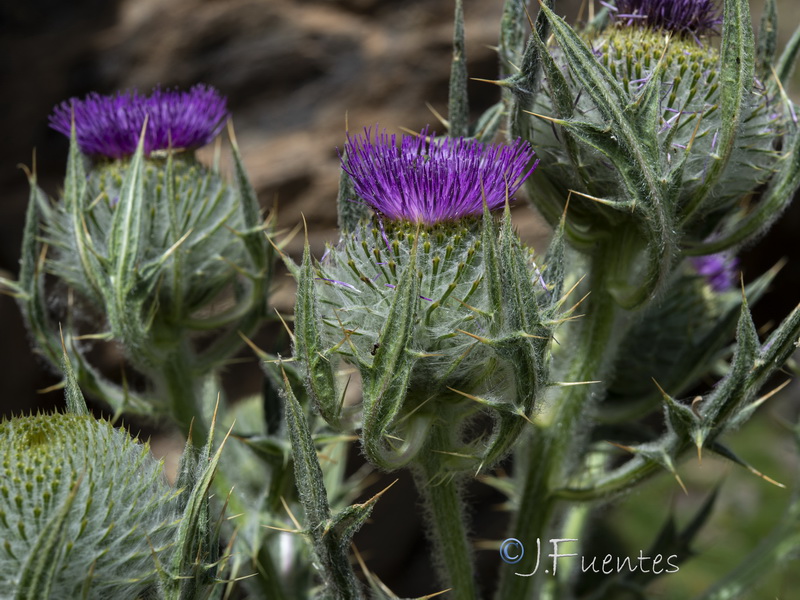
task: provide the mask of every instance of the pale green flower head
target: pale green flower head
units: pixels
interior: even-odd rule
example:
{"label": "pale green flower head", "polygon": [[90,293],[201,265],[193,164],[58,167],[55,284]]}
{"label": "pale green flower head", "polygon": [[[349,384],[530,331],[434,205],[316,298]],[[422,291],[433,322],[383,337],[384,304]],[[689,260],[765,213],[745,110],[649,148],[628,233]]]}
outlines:
{"label": "pale green flower head", "polygon": [[182,513],[178,492],[166,481],[162,464],[151,455],[148,447],[108,422],[85,415],[55,413],[13,418],[0,422],[0,463],[2,470],[0,496],[0,589],[16,598],[76,598],[125,600],[147,597],[158,585],[158,563],[168,564]]}

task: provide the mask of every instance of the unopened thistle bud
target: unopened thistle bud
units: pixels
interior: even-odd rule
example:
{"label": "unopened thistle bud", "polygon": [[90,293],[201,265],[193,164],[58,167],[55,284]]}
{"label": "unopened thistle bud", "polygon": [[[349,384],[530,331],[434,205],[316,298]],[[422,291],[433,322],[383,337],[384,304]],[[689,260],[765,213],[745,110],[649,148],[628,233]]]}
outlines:
{"label": "unopened thistle bud", "polygon": [[[325,416],[337,418],[337,398],[321,399],[318,386],[336,354],[360,369],[363,386],[362,437],[367,454],[377,465],[390,470],[415,460],[424,448],[447,469],[466,469],[494,462],[509,449],[533,407],[538,392],[546,383],[544,350],[551,333],[544,314],[549,298],[531,254],[514,233],[508,215],[499,226],[489,211],[506,204],[535,167],[532,148],[521,139],[510,146],[486,145],[464,138],[437,139],[425,129],[417,136],[404,136],[398,147],[396,137],[382,134],[349,137],[342,167],[350,174],[358,197],[350,200],[367,203],[374,212],[373,220],[343,237],[313,269],[306,254],[301,276],[296,327],[296,354],[306,359],[309,386]],[[495,420],[491,435],[469,437],[467,429],[482,412]]]}
{"label": "unopened thistle bud", "polygon": [[[602,27],[596,23],[577,34],[545,5],[542,9],[555,41],[547,44],[534,33],[526,55],[536,57],[527,63],[541,68],[541,83],[537,89],[522,88],[519,82],[539,81],[533,71],[515,75],[507,80],[524,108],[513,114],[512,130],[526,132],[543,161],[535,181],[530,181],[532,201],[553,225],[559,221],[569,198],[567,234],[574,246],[591,252],[599,242],[624,235],[635,241],[628,245],[643,256],[638,267],[630,257],[630,273],[640,273],[640,289],[623,303],[636,306],[666,282],[681,250],[707,254],[732,247],[764,230],[791,196],[792,174],[782,156],[794,138],[784,135],[796,127],[792,122],[794,112],[765,54],[757,66],[747,3],[729,2],[724,24],[717,4],[711,0],[626,0],[607,5],[611,16]],[[765,189],[781,197],[765,200],[764,211],[740,210],[743,200]],[[720,51],[711,43],[710,36],[719,31],[723,37]],[[716,239],[714,247],[700,249],[709,238]]]}
{"label": "unopened thistle bud", "polygon": [[170,487],[163,474],[163,466],[150,455],[148,447],[139,443],[128,434],[90,416],[58,413],[14,418],[0,422],[0,464],[3,470],[0,485],[0,586],[7,597],[44,598],[131,599],[150,597],[158,588],[159,564],[168,565],[176,549],[175,540],[181,516],[179,493]]}

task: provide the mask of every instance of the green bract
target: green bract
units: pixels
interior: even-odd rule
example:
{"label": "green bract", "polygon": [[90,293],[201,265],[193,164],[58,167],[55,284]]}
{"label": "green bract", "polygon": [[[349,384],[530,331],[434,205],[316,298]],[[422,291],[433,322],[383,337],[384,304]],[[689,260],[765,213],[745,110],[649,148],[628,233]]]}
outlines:
{"label": "green bract", "polygon": [[[783,105],[777,95],[769,93],[763,83],[754,79],[745,94],[741,121],[722,174],[716,179],[711,170],[724,152],[720,135],[724,125],[721,104],[719,52],[711,46],[701,46],[692,38],[671,38],[662,31],[632,27],[611,27],[598,35],[586,37],[599,63],[615,81],[632,122],[643,108],[654,112],[633,122],[633,130],[640,126],[642,141],[653,141],[652,168],[670,179],[665,184],[674,217],[681,222],[684,212],[697,207],[697,212],[685,222],[684,241],[702,242],[719,225],[722,218],[737,202],[763,185],[778,167],[780,141],[788,126]],[[622,160],[607,156],[604,148],[613,145],[623,152],[624,143],[614,132],[577,75],[567,69],[565,53],[556,45],[549,50],[573,99],[571,114],[561,114],[552,96],[559,76],[552,72],[543,82],[549,93],[538,94],[531,112],[541,116],[579,120],[581,127],[606,129],[607,142],[592,143],[571,134],[569,124],[561,128],[548,119],[530,116],[531,137],[542,160],[532,197],[551,223],[557,223],[571,190],[592,196],[600,201],[573,194],[570,203],[571,240],[584,249],[622,223],[644,228],[648,210],[646,206],[637,207],[615,166]],[[654,106],[646,107],[648,87],[653,85],[656,80]]]}
{"label": "green bract", "polygon": [[147,597],[158,586],[158,562],[169,564],[178,530],[182,510],[178,492],[170,487],[163,475],[162,465],[151,456],[147,445],[141,445],[127,433],[86,415],[54,414],[14,418],[0,423],[0,463],[2,470],[0,489],[0,588],[15,598],[113,598],[117,600]]}

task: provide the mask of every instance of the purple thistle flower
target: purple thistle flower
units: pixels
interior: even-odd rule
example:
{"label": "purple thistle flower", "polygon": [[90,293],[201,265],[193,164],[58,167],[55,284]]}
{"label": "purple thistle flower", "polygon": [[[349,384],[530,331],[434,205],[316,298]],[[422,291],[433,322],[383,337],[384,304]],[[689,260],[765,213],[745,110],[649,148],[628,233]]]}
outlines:
{"label": "purple thistle flower", "polygon": [[724,292],[732,289],[735,283],[739,261],[735,256],[728,252],[723,252],[705,256],[691,257],[690,261],[697,273],[703,276],[711,287],[716,292]]}
{"label": "purple thistle flower", "polygon": [[715,0],[616,0],[616,7],[603,3],[610,8],[613,17],[629,26],[636,24],[641,24],[654,28],[663,29],[683,35],[695,36],[717,31],[717,26],[723,22]]}
{"label": "purple thistle flower", "polygon": [[426,128],[417,135],[404,135],[399,148],[396,144],[396,135],[389,136],[385,130],[372,140],[371,129],[365,129],[365,135],[348,136],[346,147],[346,161],[342,157],[342,168],[352,177],[356,193],[380,215],[393,220],[407,220],[427,225],[482,214],[484,197],[490,210],[501,207],[507,198],[511,198],[534,169],[538,161],[529,167],[534,152],[527,142],[519,139],[512,145],[484,145],[474,139],[456,138],[437,138]]}
{"label": "purple thistle flower", "polygon": [[228,115],[225,98],[213,87],[197,84],[187,92],[157,88],[148,96],[141,95],[136,91],[117,92],[114,96],[105,96],[92,92],[83,100],[73,98],[58,105],[50,116],[49,121],[51,127],[67,136],[71,134],[71,124],[74,117],[78,145],[84,154],[105,156],[116,159],[131,155],[135,152],[146,116],[147,122],[144,145],[145,153],[171,148],[196,148],[209,143],[221,130]]}

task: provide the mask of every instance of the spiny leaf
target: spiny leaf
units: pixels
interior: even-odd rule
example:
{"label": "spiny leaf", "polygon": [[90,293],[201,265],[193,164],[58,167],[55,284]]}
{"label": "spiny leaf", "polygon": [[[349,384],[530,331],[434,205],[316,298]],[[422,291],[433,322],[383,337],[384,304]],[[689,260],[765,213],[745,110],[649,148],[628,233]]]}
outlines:
{"label": "spiny leaf", "polygon": [[771,76],[771,68],[775,61],[777,50],[778,18],[776,0],[766,0],[763,10],[758,35],[758,42],[756,58],[756,72],[761,80],[765,81]]}
{"label": "spiny leaf", "polygon": [[777,62],[776,71],[779,80],[784,86],[788,85],[796,64],[798,53],[800,53],[800,26],[798,26]]}
{"label": "spiny leaf", "polygon": [[71,365],[62,334],[62,368],[66,379],[65,396],[67,407],[67,412],[75,415],[86,416],[90,414],[82,393],[78,385],[77,379]]}

